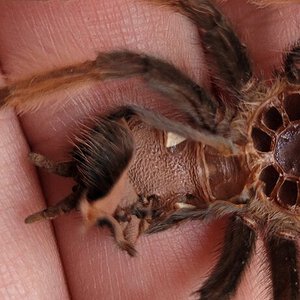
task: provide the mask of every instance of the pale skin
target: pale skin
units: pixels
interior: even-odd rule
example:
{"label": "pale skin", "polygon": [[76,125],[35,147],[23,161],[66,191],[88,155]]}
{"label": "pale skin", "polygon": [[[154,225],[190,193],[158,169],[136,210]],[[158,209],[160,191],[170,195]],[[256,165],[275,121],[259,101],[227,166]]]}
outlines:
{"label": "pale skin", "polygon": [[[62,217],[52,223],[47,222],[25,225],[22,220],[29,214],[59,200],[69,193],[72,184],[70,180],[37,171],[30,163],[27,156],[30,149],[57,160],[64,158],[70,147],[68,136],[77,131],[76,122],[84,120],[87,116],[103,113],[109,108],[131,101],[162,109],[154,96],[133,80],[118,82],[109,82],[92,87],[84,87],[41,98],[45,103],[38,111],[26,113],[20,117],[11,108],[0,112],[0,179],[0,299],[9,299],[187,299],[191,292],[198,288],[215,261],[217,245],[221,243],[226,220],[215,221],[206,226],[199,222],[193,222],[159,234],[142,237],[137,243],[138,257],[132,258],[118,249],[106,230],[93,229],[85,233],[78,212]],[[127,49],[145,52],[170,61],[202,85],[208,87],[208,77],[205,59],[201,50],[199,37],[193,25],[186,18],[167,10],[135,0],[41,1],[2,1],[0,3],[0,58],[2,73],[0,84],[4,85],[45,71],[95,58],[97,52],[118,49]],[[244,1],[233,0],[223,3],[220,7],[248,48],[256,74],[263,74],[265,79],[270,78],[272,69],[281,67],[282,53],[300,37],[300,29],[296,22],[300,17],[300,5],[283,5],[278,9],[269,7],[260,10]],[[267,268],[263,265],[264,253],[259,242],[256,254],[234,299],[265,299],[267,283]]]}

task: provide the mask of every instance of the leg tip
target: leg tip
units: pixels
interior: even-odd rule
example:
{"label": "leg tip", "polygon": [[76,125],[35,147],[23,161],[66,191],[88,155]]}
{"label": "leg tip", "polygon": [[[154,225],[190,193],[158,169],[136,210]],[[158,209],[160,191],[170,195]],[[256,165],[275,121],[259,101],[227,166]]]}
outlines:
{"label": "leg tip", "polygon": [[28,157],[30,161],[35,161],[38,157],[39,159],[40,155],[34,152],[30,152],[28,155]]}
{"label": "leg tip", "polygon": [[123,242],[119,242],[119,247],[123,250],[124,250],[132,257],[136,256],[137,252],[134,246],[130,243],[126,241],[121,241]]}
{"label": "leg tip", "polygon": [[25,218],[24,222],[27,224],[30,224],[41,220],[45,218],[44,217],[41,212],[39,212],[32,214]]}

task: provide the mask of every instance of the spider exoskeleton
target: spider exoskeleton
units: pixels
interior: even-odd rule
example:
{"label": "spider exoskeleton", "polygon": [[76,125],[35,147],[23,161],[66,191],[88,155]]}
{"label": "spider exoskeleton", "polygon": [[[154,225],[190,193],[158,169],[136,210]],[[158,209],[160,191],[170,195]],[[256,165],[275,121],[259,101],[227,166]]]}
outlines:
{"label": "spider exoskeleton", "polygon": [[[71,87],[79,82],[97,82],[102,80],[140,76],[146,85],[165,96],[165,100],[181,114],[180,120],[167,118],[159,113],[142,107],[130,105],[118,108],[107,115],[95,118],[93,128],[85,128],[75,140],[68,162],[54,162],[39,154],[31,153],[30,157],[35,165],[62,176],[73,177],[76,183],[71,194],[54,206],[29,216],[25,221],[29,223],[42,219],[51,219],[79,207],[87,225],[109,226],[119,247],[131,255],[135,254],[135,243],[140,234],[162,231],[187,220],[206,220],[226,216],[230,217],[220,258],[208,278],[197,292],[201,299],[228,299],[233,295],[254,252],[258,234],[264,240],[269,259],[274,299],[300,299],[296,239],[300,232],[299,208],[300,188],[300,156],[298,150],[300,143],[300,46],[296,44],[284,57],[284,73],[277,72],[271,82],[262,82],[252,74],[250,61],[246,50],[223,15],[207,0],[156,0],[148,1],[169,6],[190,18],[198,29],[212,70],[211,91],[206,91],[187,76],[170,64],[157,58],[127,51],[100,53],[95,60],[50,72],[12,85],[1,90],[1,105],[17,106],[32,102],[39,95]],[[163,178],[169,178],[170,182],[160,183],[157,173],[164,174]],[[154,187],[164,184],[163,193],[157,194]],[[142,170],[146,168],[150,170],[144,178]],[[117,192],[121,189],[128,192],[123,195]],[[182,171],[177,174],[178,166]]]}

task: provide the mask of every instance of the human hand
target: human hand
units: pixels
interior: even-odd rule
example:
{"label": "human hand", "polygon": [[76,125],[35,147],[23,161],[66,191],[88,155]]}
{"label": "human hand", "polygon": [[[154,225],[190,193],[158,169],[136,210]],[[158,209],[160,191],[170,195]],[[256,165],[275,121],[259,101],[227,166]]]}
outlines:
{"label": "human hand", "polygon": [[[44,195],[50,205],[68,194],[72,185],[71,181],[40,172],[40,182],[36,171],[27,158],[29,148],[57,160],[61,159],[71,147],[67,137],[76,131],[74,127],[78,121],[129,101],[148,105],[159,110],[160,106],[145,88],[136,85],[133,80],[119,82],[105,82],[92,87],[77,87],[72,91],[65,91],[48,96],[41,95],[41,100],[45,103],[38,111],[27,113],[18,118],[13,110],[1,110],[0,151],[1,178],[0,223],[1,232],[0,245],[0,298],[9,299],[102,299],[185,299],[199,287],[215,262],[217,245],[221,243],[226,220],[218,221],[205,225],[200,222],[193,222],[159,234],[141,237],[137,245],[138,257],[130,258],[126,253],[120,252],[107,232],[95,229],[83,234],[81,221],[75,213],[55,220],[53,229],[49,221],[26,226],[23,221],[27,215],[44,207]],[[0,3],[0,50],[3,81],[14,82],[38,73],[94,58],[99,51],[108,51],[116,49],[127,49],[141,51],[170,61],[202,85],[207,87],[208,77],[206,64],[195,27],[185,18],[168,10],[133,0],[79,1],[9,1]],[[229,18],[241,39],[247,46],[257,75],[263,73],[265,78],[270,78],[272,69],[281,67],[282,53],[299,38],[300,32],[296,21],[300,15],[300,9],[295,4],[259,10],[243,1],[234,0],[223,3],[220,7]],[[260,299],[267,294],[266,266],[261,266],[264,260],[263,251],[258,250],[236,295],[236,299]]]}

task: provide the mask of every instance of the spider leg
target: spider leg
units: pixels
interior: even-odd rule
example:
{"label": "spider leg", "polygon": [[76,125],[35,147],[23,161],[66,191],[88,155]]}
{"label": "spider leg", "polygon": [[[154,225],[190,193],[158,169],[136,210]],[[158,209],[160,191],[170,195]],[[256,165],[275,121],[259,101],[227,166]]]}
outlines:
{"label": "spider leg", "polygon": [[[72,153],[72,161],[65,163],[57,163],[50,160],[39,154],[31,153],[30,157],[34,164],[51,172],[64,176],[72,176],[79,184],[72,188],[74,192],[55,205],[34,214],[30,216],[26,219],[26,223],[31,223],[43,219],[52,219],[73,209],[86,198],[91,203],[99,201],[108,194],[109,194],[127,168],[133,154],[133,140],[124,121],[116,121],[103,118],[98,118],[94,128],[82,130],[80,137],[75,138],[77,142]],[[84,191],[86,197],[81,197]]]}
{"label": "spider leg", "polygon": [[190,207],[180,209],[165,219],[151,224],[146,233],[153,233],[165,230],[183,221],[190,220],[206,220],[210,218],[216,218],[228,215],[232,216],[225,235],[225,240],[223,250],[220,257],[209,278],[205,281],[203,285],[197,292],[200,296],[200,300],[208,300],[229,299],[235,292],[246,267],[254,251],[256,238],[255,231],[247,225],[235,214],[245,212],[246,207],[223,201],[216,201],[206,208],[198,209]]}
{"label": "spider leg", "polygon": [[95,60],[86,62],[75,66],[63,68],[45,74],[37,75],[33,79],[25,80],[4,88],[0,90],[1,100],[0,106],[8,105],[17,106],[43,94],[51,93],[85,81],[88,82],[92,81],[96,82],[110,79],[127,78],[135,76],[141,76],[149,87],[166,95],[175,107],[181,110],[189,116],[196,124],[199,123],[210,130],[214,131],[216,124],[214,121],[214,115],[218,106],[217,102],[210,98],[204,90],[191,79],[172,65],[162,60],[149,56],[128,51],[114,51],[116,52],[99,53]]}
{"label": "spider leg", "polygon": [[200,300],[207,300],[230,299],[235,292],[240,281],[250,260],[255,248],[256,236],[254,230],[247,226],[239,217],[233,216],[231,219],[225,234],[224,244],[221,255],[210,276],[204,283],[202,287],[196,292],[200,294]]}
{"label": "spider leg", "polygon": [[273,236],[267,242],[267,246],[268,254],[270,259],[273,291],[273,299],[276,300],[296,300],[300,298],[299,283],[298,263],[297,259],[298,251],[295,241],[285,239]]}
{"label": "spider leg", "polygon": [[291,51],[286,55],[284,63],[285,70],[285,74],[289,82],[293,84],[300,84],[300,41],[298,41]]}
{"label": "spider leg", "polygon": [[191,19],[198,29],[202,37],[203,45],[206,52],[210,57],[212,65],[215,65],[220,78],[228,88],[237,92],[241,90],[252,77],[252,72],[250,62],[246,51],[246,47],[240,42],[237,36],[234,32],[230,24],[217,8],[208,0],[147,0],[147,1],[169,6],[175,10]]}
{"label": "spider leg", "polygon": [[101,227],[106,226],[109,228],[117,244],[121,250],[125,250],[130,256],[135,256],[136,252],[136,251],[132,243],[125,238],[123,230],[121,226],[115,218],[103,212],[103,215],[99,216],[99,218],[97,221],[97,225]]}
{"label": "spider leg", "polygon": [[118,207],[114,215],[117,220],[121,225],[123,229],[125,239],[133,245],[135,244],[140,235],[144,233],[149,226],[153,215],[153,202],[154,196],[147,197],[139,195],[137,201],[133,204],[128,207],[122,208],[124,207]]}
{"label": "spider leg", "polygon": [[136,244],[137,240],[139,237],[145,230],[146,223],[144,219],[140,220],[137,216],[131,214],[130,219],[124,227],[123,225],[124,231],[124,236],[127,241],[133,245]]}
{"label": "spider leg", "polygon": [[230,139],[227,139],[216,134],[212,134],[208,131],[201,129],[196,129],[181,122],[170,119],[161,115],[154,111],[150,110],[137,106],[132,105],[118,108],[114,113],[109,116],[113,119],[117,118],[118,119],[123,117],[125,118],[129,118],[134,115],[138,116],[139,118],[153,127],[158,129],[163,130],[169,133],[171,132],[177,134],[181,140],[188,139],[195,141],[201,142],[212,147],[220,152],[226,156],[226,155],[234,153],[238,150]]}
{"label": "spider leg", "polygon": [[[107,226],[110,230],[119,248],[126,251],[132,256],[136,253],[132,244],[125,238],[123,229],[120,223],[113,215],[122,201],[132,201],[131,197],[138,197],[128,179],[127,170],[133,156],[134,150],[134,141],[130,131],[124,119],[119,119],[115,117],[108,117],[104,118],[98,117],[95,121],[93,129],[86,127],[75,139],[75,146],[71,153],[77,172],[75,180],[85,189],[80,199],[79,208],[81,212],[84,222],[87,227],[95,226]],[[133,193],[128,193],[131,187]],[[122,194],[126,191],[126,197]]]}
{"label": "spider leg", "polygon": [[242,212],[244,208],[242,205],[237,205],[229,202],[223,201],[217,201],[204,208],[189,207],[185,208],[181,208],[176,211],[169,216],[158,221],[154,221],[146,231],[149,234],[158,232],[166,230],[182,222],[185,222],[189,220],[206,220],[218,218],[225,216],[234,214],[238,212]]}
{"label": "spider leg", "polygon": [[79,184],[86,188],[86,197],[88,202],[91,203],[100,201],[110,193],[118,181],[126,171],[130,163],[134,153],[134,140],[125,120],[113,120],[108,118],[96,117],[93,128],[85,128],[79,135],[74,138],[74,147],[71,154],[77,170],[77,180]]}
{"label": "spider leg", "polygon": [[56,174],[60,176],[67,177],[74,177],[75,173],[74,166],[74,162],[70,161],[71,162],[55,162],[38,153],[31,152],[30,154],[29,152],[29,158],[34,165],[40,168],[44,168],[47,172]]}
{"label": "spider leg", "polygon": [[47,208],[41,211],[35,213],[29,216],[25,219],[25,223],[27,223],[27,224],[42,220],[50,220],[67,213],[76,208],[79,202],[82,191],[82,187],[81,189],[78,185],[73,187],[73,192],[65,198],[54,205]]}
{"label": "spider leg", "polygon": [[[35,76],[34,79],[25,80],[0,90],[1,99],[0,100],[0,107],[7,105],[23,107],[31,103],[31,108],[34,107],[34,99],[44,94],[47,94],[86,82],[96,82],[111,79],[119,79],[137,76],[141,77],[146,85],[152,89],[166,96],[166,100],[176,109],[182,114],[185,121],[194,132],[199,131],[197,140],[202,140],[203,142],[216,148],[232,148],[228,141],[222,137],[230,132],[229,123],[227,127],[223,124],[219,126],[218,113],[219,104],[200,87],[194,81],[170,64],[162,60],[150,56],[138,54],[128,51],[117,51],[119,52],[100,53],[94,61],[89,61],[78,65],[57,70],[44,74]],[[140,114],[145,113],[146,109],[140,109]],[[181,127],[189,127],[181,122]],[[163,116],[155,118],[162,120]],[[175,130],[180,126],[173,126]]]}

